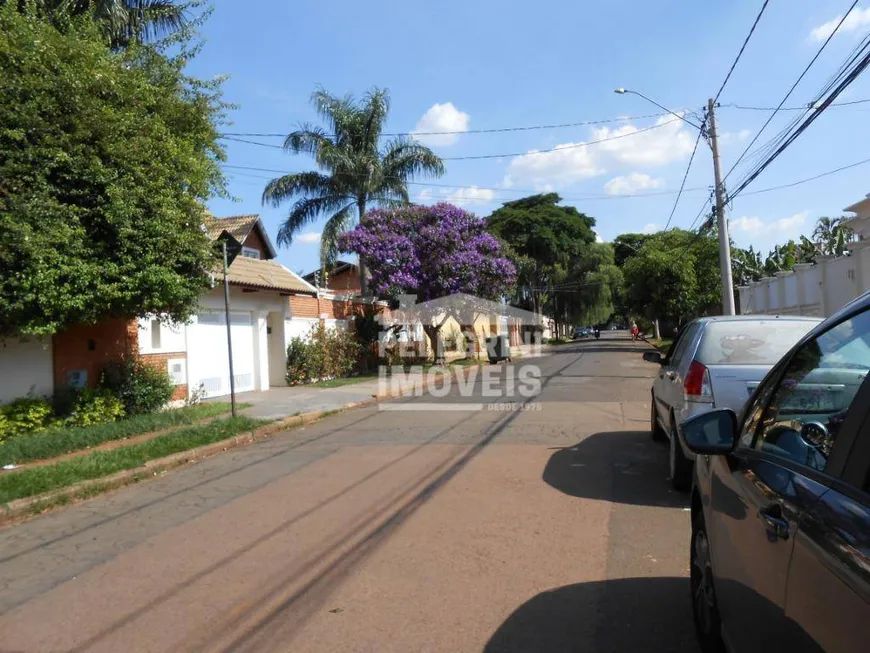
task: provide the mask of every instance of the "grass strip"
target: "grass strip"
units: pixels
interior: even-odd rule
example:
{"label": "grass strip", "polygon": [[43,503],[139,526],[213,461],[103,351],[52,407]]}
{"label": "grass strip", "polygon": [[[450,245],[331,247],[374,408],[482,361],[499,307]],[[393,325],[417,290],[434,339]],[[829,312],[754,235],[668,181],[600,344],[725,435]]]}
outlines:
{"label": "grass strip", "polygon": [[115,422],[82,427],[53,427],[37,433],[14,436],[0,446],[0,466],[8,464],[20,464],[40,460],[45,460],[105,443],[178,426],[188,425],[207,418],[229,412],[231,408],[230,403],[218,402],[208,402],[191,406],[132,417]]}
{"label": "grass strip", "polygon": [[148,461],[229,438],[239,433],[252,430],[268,421],[239,416],[235,418],[219,419],[207,424],[186,428],[137,444],[105,451],[98,451],[91,454],[35,468],[0,474],[0,503],[7,503],[13,500],[36,495],[72,485],[82,481],[101,478],[123,470],[136,468]]}

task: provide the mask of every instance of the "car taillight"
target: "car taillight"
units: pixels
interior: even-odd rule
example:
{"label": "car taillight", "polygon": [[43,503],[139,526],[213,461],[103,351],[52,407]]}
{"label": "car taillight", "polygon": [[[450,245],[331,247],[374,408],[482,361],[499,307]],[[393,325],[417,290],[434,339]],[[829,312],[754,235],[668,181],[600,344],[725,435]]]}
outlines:
{"label": "car taillight", "polygon": [[684,381],[684,396],[686,401],[713,403],[713,396],[709,371],[705,366],[697,361],[693,361],[690,366]]}

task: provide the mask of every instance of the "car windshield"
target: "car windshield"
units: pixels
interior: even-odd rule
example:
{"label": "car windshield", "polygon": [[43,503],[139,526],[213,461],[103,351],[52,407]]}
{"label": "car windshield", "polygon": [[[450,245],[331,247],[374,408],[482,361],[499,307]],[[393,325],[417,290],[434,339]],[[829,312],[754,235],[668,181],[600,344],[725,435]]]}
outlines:
{"label": "car windshield", "polygon": [[770,319],[768,320],[740,320],[713,322],[706,327],[696,358],[705,365],[773,365],[804,335],[817,323],[807,320],[792,320]]}

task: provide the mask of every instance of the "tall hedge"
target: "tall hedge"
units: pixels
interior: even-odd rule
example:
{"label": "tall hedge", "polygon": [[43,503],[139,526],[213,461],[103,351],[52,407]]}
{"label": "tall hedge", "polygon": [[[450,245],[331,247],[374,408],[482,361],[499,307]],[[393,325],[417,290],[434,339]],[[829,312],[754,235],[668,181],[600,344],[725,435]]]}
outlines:
{"label": "tall hedge", "polygon": [[0,336],[51,333],[68,324],[96,322],[109,316],[134,317],[149,313],[164,313],[181,320],[194,313],[201,293],[207,286],[212,254],[202,230],[203,201],[224,189],[217,126],[223,110],[216,87],[184,76],[185,57],[169,58],[153,47],[134,44],[122,51],[111,51],[97,27],[86,18],[76,20],[61,30],[15,9],[13,3],[0,8]]}

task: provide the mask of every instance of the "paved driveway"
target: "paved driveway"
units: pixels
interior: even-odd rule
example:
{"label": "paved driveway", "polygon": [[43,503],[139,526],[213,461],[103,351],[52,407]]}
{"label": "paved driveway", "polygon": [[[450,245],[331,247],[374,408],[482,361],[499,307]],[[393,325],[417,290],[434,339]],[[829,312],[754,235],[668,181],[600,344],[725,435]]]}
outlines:
{"label": "paved driveway", "polygon": [[[485,380],[478,378],[472,397],[463,397],[455,386],[443,397],[413,397],[335,415],[307,427],[0,532],[0,650],[405,652],[695,651],[686,578],[689,525],[685,498],[668,490],[665,451],[648,436],[649,389],[654,369],[640,359],[644,344],[606,338],[569,346],[529,362],[541,368],[543,389],[536,398],[515,398],[521,410],[503,410],[502,399],[484,396]],[[506,367],[493,387],[506,388]]]}

